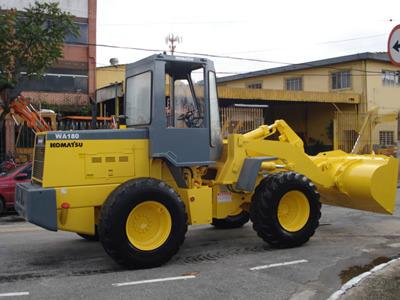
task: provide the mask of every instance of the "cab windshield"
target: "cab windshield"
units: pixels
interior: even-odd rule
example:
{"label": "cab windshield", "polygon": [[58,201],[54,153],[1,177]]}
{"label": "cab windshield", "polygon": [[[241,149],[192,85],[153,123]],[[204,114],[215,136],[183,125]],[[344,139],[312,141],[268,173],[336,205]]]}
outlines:
{"label": "cab windshield", "polygon": [[165,81],[166,85],[166,100],[165,107],[167,122],[167,127],[184,128],[205,128],[204,117],[205,110],[204,93],[204,69],[200,66],[193,66],[189,69],[181,69],[174,64],[174,69],[167,64],[166,69],[166,77]]}

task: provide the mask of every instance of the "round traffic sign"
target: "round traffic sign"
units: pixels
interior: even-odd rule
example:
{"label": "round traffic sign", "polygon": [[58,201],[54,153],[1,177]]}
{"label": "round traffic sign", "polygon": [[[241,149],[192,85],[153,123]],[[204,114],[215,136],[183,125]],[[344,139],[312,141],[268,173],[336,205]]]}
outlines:
{"label": "round traffic sign", "polygon": [[393,28],[389,36],[388,43],[388,52],[390,59],[392,63],[398,66],[400,66],[400,24]]}

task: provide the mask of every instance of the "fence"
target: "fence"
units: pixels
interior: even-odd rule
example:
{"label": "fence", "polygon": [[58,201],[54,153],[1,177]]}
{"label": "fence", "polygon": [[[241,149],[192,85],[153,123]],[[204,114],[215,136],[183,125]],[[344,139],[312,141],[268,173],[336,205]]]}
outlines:
{"label": "fence", "polygon": [[[362,122],[365,117],[355,112],[335,112],[334,127],[334,141],[335,143],[334,148],[337,149],[342,150],[348,153],[352,151],[358,137],[358,133],[361,126]],[[370,143],[370,137],[366,138],[368,146]]]}
{"label": "fence", "polygon": [[251,108],[225,107],[221,107],[220,112],[222,128],[222,134],[224,138],[230,133],[244,133],[252,130],[256,128],[264,123],[263,114],[263,108]]}
{"label": "fence", "polygon": [[381,123],[397,121],[397,113],[381,114],[380,115],[376,109],[366,113],[348,112],[335,112],[334,127],[334,148],[342,150],[349,153],[364,154],[373,152],[390,155],[394,155],[397,150],[395,139],[396,131],[379,131],[379,139],[374,139],[374,134],[375,126]]}

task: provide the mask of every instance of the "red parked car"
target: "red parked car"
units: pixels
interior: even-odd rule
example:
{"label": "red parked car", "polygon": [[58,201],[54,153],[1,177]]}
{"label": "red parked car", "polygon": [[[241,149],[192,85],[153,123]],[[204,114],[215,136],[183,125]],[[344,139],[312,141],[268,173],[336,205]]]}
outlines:
{"label": "red parked car", "polygon": [[16,183],[26,182],[30,181],[31,177],[32,169],[32,162],[27,162],[15,168],[8,171],[9,172],[0,173],[0,215],[7,211],[7,209],[14,207],[15,199],[15,191]]}

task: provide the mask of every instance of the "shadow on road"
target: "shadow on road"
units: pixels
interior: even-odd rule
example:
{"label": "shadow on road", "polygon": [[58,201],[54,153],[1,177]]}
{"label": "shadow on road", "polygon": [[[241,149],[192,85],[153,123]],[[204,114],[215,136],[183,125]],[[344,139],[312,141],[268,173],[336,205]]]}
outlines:
{"label": "shadow on road", "polygon": [[25,219],[21,217],[14,211],[9,211],[11,212],[7,212],[1,215],[0,216],[0,225],[8,223],[23,222],[25,222]]}

